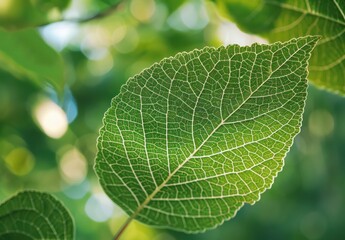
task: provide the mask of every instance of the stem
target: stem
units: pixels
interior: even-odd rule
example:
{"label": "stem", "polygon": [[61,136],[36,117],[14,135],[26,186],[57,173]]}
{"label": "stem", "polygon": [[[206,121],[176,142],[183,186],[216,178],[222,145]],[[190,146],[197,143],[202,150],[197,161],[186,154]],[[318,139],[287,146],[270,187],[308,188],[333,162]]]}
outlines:
{"label": "stem", "polygon": [[96,15],[91,16],[81,19],[69,19],[63,21],[72,21],[82,23],[97,19],[99,19],[110,15],[117,10],[118,10],[120,3],[122,3],[121,1],[111,6],[103,11],[100,12],[95,14]]}
{"label": "stem", "polygon": [[48,25],[52,23],[67,21],[68,22],[83,23],[98,19],[111,15],[111,14],[119,9],[121,5],[125,0],[124,1],[120,1],[117,3],[104,10],[93,15],[82,18],[78,18],[62,19],[57,20],[52,22],[48,22],[38,25],[38,27],[40,27]]}
{"label": "stem", "polygon": [[114,238],[114,240],[119,240],[121,236],[126,229],[133,219],[133,214],[130,218],[129,216],[128,218],[121,227],[115,235]]}

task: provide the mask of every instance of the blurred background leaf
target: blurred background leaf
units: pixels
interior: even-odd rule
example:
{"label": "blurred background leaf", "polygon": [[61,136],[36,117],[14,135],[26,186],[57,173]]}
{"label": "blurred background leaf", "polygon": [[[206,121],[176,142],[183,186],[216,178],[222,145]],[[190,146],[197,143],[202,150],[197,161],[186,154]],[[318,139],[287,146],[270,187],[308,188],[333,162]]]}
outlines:
{"label": "blurred background leaf", "polygon": [[71,216],[62,203],[51,195],[47,193],[29,190],[20,192],[19,193],[0,204],[0,239],[5,240],[11,240],[20,239],[24,240],[37,239],[52,239],[59,240],[74,239],[74,222]]}
{"label": "blurred background leaf", "polygon": [[65,83],[64,66],[62,58],[58,53],[45,43],[37,31],[33,29],[29,29],[12,32],[7,32],[0,29],[0,58],[1,68],[12,73],[13,74],[18,76],[23,75],[37,84],[44,87],[47,87],[47,83],[60,92],[62,92]]}
{"label": "blurred background leaf", "polygon": [[[213,0],[217,5],[222,16],[226,17],[232,20],[238,24],[243,30],[251,33],[258,34],[268,33],[274,29],[276,20],[277,20],[281,13],[281,8],[277,8],[275,5],[265,4],[264,0],[243,1],[237,0]],[[277,2],[284,2],[287,0],[279,0]]]}
{"label": "blurred background leaf", "polygon": [[[25,74],[14,74],[8,69],[0,68],[0,202],[21,189],[31,188],[54,193],[67,205],[76,221],[76,239],[111,239],[126,218],[123,212],[105,196],[93,171],[94,158],[96,153],[96,140],[104,113],[110,105],[111,98],[117,94],[121,86],[127,79],[160,59],[173,55],[180,51],[188,51],[206,46],[217,46],[231,44],[249,45],[254,42],[266,43],[265,39],[242,32],[234,23],[222,18],[214,4],[200,0],[183,1],[169,0],[128,0],[108,16],[81,24],[77,22],[58,22],[39,28],[39,36],[62,56],[66,73],[64,90],[60,98],[53,88],[42,88],[31,82]],[[343,239],[345,235],[344,223],[345,201],[345,147],[345,104],[344,99],[310,86],[302,130],[286,159],[286,165],[277,178],[273,188],[265,193],[259,203],[238,212],[237,217],[218,228],[198,235],[190,235],[152,228],[136,223],[131,225],[123,239],[177,239],[297,239]],[[108,6],[105,2],[93,0],[72,0],[63,13],[66,18],[89,16]],[[14,50],[18,46],[12,46],[8,51]]]}
{"label": "blurred background leaf", "polygon": [[322,37],[314,51],[310,61],[309,71],[309,75],[308,79],[317,86],[343,95],[345,94],[345,0],[321,1],[317,1],[307,0],[303,1],[287,0],[256,0],[252,1],[230,0],[217,0],[218,6],[224,15],[235,21],[243,30],[247,32],[261,35],[269,40],[270,42],[283,41],[296,37],[308,35],[320,35]]}
{"label": "blurred background leaf", "polygon": [[7,29],[19,29],[44,24],[48,22],[52,22],[61,19],[62,14],[62,10],[66,8],[71,0],[1,0],[0,5],[0,26],[1,26]]}

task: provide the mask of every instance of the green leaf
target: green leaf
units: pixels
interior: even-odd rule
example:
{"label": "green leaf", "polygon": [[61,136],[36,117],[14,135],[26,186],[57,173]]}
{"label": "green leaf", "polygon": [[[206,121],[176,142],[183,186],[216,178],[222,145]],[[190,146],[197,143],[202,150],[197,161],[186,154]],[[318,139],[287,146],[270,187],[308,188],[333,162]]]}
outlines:
{"label": "green leaf", "polygon": [[19,77],[22,75],[30,79],[38,85],[43,87],[47,86],[47,83],[55,87],[58,92],[62,92],[65,84],[64,65],[62,58],[58,53],[45,43],[36,30],[28,29],[30,30],[23,30],[15,32],[7,32],[0,29],[0,67]]}
{"label": "green leaf", "polygon": [[259,0],[251,1],[229,0],[219,0],[220,7],[228,13],[239,25],[244,31],[262,35],[273,42],[278,40],[282,41],[296,37],[310,34],[322,36],[310,60],[309,75],[309,80],[317,86],[341,94],[345,94],[345,0],[316,1],[308,0],[303,1],[287,0]]}
{"label": "green leaf", "polygon": [[29,27],[33,27],[52,22],[62,20],[62,10],[66,8],[71,0],[5,0],[1,0],[0,9],[0,26],[1,26],[7,29],[20,29]]}
{"label": "green leaf", "polygon": [[23,191],[12,197],[0,205],[0,240],[15,240],[19,239],[24,240],[36,240],[40,239],[48,240],[46,239],[55,240],[70,240],[74,238],[74,224],[70,215],[62,203],[49,194],[35,191]]}
{"label": "green leaf", "polygon": [[244,203],[254,204],[259,198],[261,193],[270,188],[277,173],[282,169],[284,157],[288,151],[294,137],[299,132],[306,95],[307,62],[318,37],[309,36],[282,43],[267,45],[254,45],[247,47],[232,45],[215,49],[210,47],[181,54],[163,60],[130,79],[114,99],[104,118],[98,141],[98,151],[95,167],[96,172],[105,191],[112,200],[126,211],[131,217],[150,225],[165,227],[188,232],[197,232],[214,227],[234,216]]}

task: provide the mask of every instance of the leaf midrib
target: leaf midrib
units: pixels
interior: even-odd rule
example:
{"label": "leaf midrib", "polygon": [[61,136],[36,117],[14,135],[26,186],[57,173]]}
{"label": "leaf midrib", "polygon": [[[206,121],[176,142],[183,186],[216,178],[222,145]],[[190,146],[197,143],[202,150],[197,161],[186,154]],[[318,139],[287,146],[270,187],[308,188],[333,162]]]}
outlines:
{"label": "leaf midrib", "polygon": [[[136,218],[139,214],[145,207],[154,197],[168,182],[191,158],[195,155],[221,126],[234,114],[251,98],[253,94],[257,92],[271,77],[274,73],[280,69],[288,61],[297,53],[307,45],[308,45],[308,40],[304,45],[300,47],[292,54],[279,66],[273,71],[270,74],[267,78],[267,79],[262,82],[240,105],[230,113],[228,117],[224,118],[214,129],[208,136],[189,156],[170,174],[168,176],[151,194],[147,196],[143,203],[139,205],[126,222],[128,223],[132,220]],[[272,65],[272,61],[274,53],[272,55],[271,63]],[[279,51],[280,49],[276,50]]]}

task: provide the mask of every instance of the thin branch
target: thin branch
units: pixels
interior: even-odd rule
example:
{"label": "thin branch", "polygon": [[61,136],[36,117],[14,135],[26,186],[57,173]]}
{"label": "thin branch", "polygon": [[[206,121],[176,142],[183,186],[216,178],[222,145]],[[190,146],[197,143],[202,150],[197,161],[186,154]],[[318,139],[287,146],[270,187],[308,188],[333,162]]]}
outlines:
{"label": "thin branch", "polygon": [[81,23],[85,23],[90,21],[103,18],[108,16],[115,12],[121,8],[124,1],[119,1],[119,2],[102,11],[97,13],[93,15],[82,18],[76,18],[60,19],[55,21],[43,23],[44,24],[39,24],[38,27],[42,27],[53,23],[66,21],[67,22]]}

